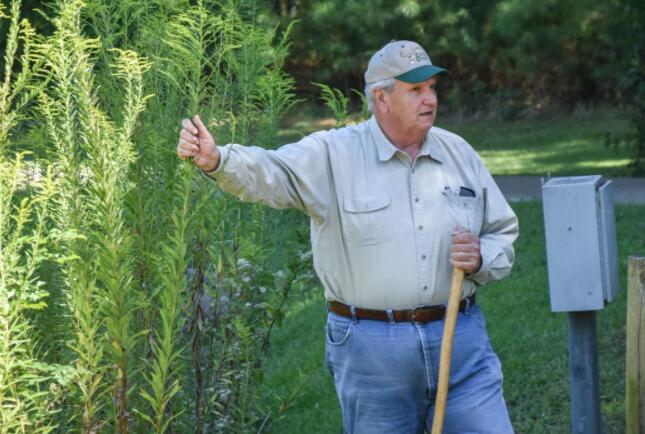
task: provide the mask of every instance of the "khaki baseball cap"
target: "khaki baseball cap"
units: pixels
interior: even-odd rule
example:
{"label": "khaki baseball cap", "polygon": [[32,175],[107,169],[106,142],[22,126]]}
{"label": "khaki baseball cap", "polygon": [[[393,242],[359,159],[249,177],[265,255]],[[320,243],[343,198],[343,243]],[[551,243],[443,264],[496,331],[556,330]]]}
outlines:
{"label": "khaki baseball cap", "polygon": [[387,44],[373,55],[369,62],[365,77],[366,84],[370,84],[382,80],[393,78],[410,83],[417,83],[425,81],[433,76],[441,73],[448,72],[446,69],[433,65],[426,51],[417,42],[405,41],[393,41]]}

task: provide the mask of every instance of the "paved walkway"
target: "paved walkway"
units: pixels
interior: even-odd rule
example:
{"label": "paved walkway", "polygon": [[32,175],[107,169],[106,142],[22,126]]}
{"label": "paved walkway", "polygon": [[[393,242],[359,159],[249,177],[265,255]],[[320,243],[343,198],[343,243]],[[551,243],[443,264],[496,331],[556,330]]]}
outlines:
{"label": "paved walkway", "polygon": [[[495,176],[495,180],[508,201],[537,200],[541,200],[541,185],[542,181],[540,177],[530,176]],[[622,204],[628,203],[635,204],[645,204],[645,178],[609,178],[613,180],[614,196],[614,202]]]}

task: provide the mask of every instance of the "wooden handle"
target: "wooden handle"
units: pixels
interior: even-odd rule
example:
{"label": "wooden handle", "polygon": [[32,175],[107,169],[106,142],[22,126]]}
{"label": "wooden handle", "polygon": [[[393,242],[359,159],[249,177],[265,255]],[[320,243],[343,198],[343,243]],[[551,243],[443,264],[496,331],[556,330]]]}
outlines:
{"label": "wooden handle", "polygon": [[452,281],[448,305],[446,313],[441,349],[439,371],[439,378],[435,403],[435,409],[431,434],[441,434],[442,432],[445,413],[449,382],[452,347],[456,321],[460,303],[464,273],[462,269],[454,267],[452,275]]}

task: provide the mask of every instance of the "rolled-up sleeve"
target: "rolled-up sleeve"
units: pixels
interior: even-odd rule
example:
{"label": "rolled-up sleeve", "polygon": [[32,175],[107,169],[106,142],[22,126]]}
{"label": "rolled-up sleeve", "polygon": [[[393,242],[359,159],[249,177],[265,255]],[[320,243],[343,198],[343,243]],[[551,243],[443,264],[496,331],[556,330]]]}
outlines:
{"label": "rolled-up sleeve", "polygon": [[484,194],[483,222],[480,237],[482,264],[478,271],[467,277],[479,285],[503,279],[509,275],[515,258],[513,243],[517,238],[519,233],[518,221],[516,216],[483,163],[478,158],[479,178]]}
{"label": "rolled-up sleeve", "polygon": [[245,201],[262,203],[274,208],[296,208],[303,211],[317,221],[323,221],[330,200],[331,184],[329,162],[326,145],[323,139],[314,134],[296,143],[285,145],[275,150],[267,150],[261,147],[232,144],[220,147],[220,164],[216,170],[206,173],[209,177],[213,178],[223,190]]}

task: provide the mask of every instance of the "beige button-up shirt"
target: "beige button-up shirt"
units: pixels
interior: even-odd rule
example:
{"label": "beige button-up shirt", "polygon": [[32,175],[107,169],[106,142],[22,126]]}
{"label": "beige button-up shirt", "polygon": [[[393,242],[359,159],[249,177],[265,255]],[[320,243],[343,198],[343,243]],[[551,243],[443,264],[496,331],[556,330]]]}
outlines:
{"label": "beige button-up shirt", "polygon": [[447,303],[451,280],[449,253],[453,228],[461,226],[480,236],[482,265],[479,271],[466,277],[462,297],[470,296],[480,285],[508,276],[514,260],[513,243],[519,232],[517,219],[478,155],[466,141],[454,134],[437,127],[430,129],[414,161],[387,139],[374,117],[367,121],[343,128],[314,133],[295,143],[283,146],[276,150],[233,144],[220,147],[221,157],[219,168],[209,174],[226,191],[246,201],[260,202],[276,208],[296,207],[311,217],[311,239],[315,269],[325,289],[325,298],[364,308],[381,309],[400,309]]}

